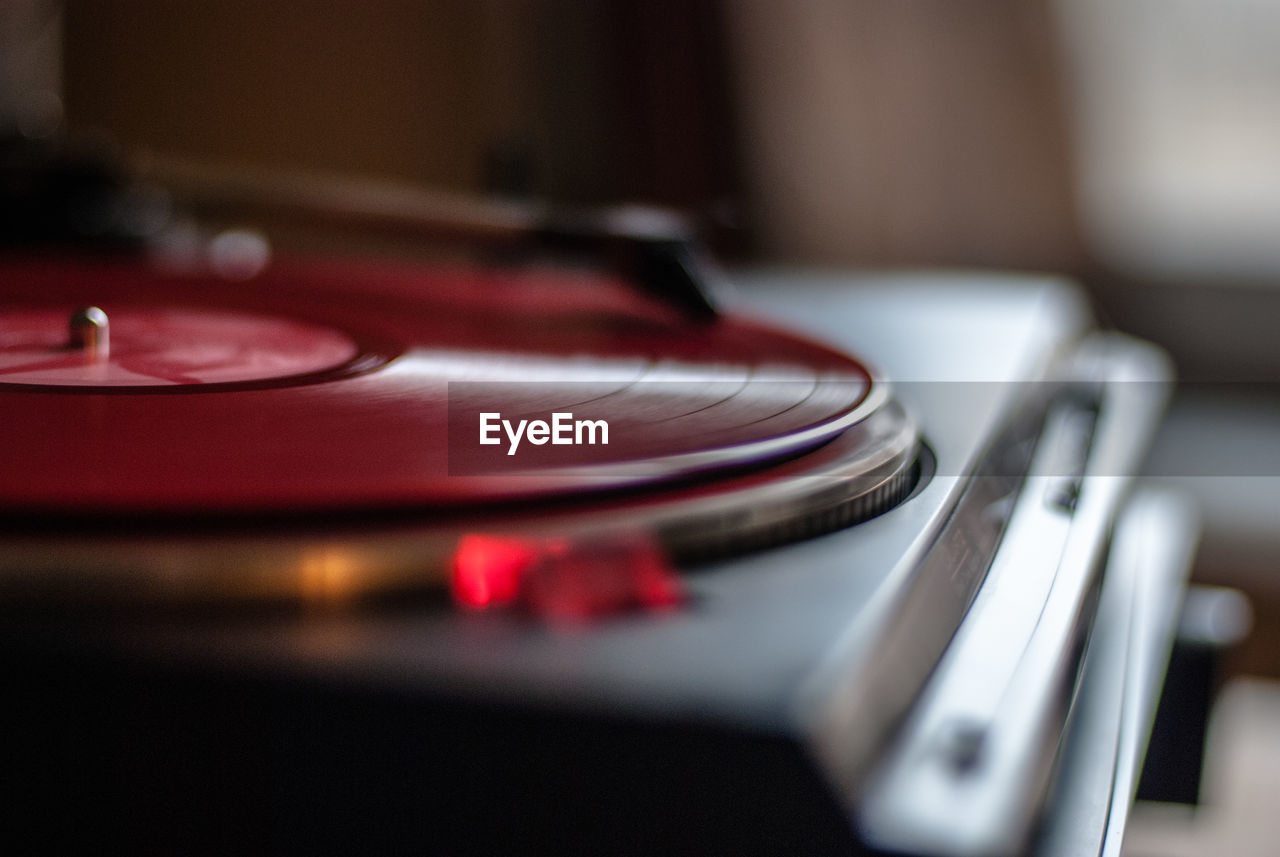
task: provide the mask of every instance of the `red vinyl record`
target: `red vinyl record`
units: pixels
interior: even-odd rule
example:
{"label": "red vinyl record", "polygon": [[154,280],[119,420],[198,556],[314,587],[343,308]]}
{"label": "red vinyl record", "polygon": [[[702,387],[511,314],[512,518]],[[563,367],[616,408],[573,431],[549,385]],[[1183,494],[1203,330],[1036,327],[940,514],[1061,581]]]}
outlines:
{"label": "red vinyl record", "polygon": [[[278,262],[250,281],[236,282],[205,274],[165,274],[138,263],[6,261],[0,269],[0,473],[0,508],[11,513],[241,513],[407,507],[448,508],[662,482],[778,461],[821,445],[874,412],[884,402],[885,386],[855,359],[762,324],[735,317],[695,323],[601,275],[561,270],[425,267],[311,262]],[[580,422],[593,432],[601,421],[608,425],[608,443],[574,432]],[[85,306],[101,309],[101,320],[76,316]]]}

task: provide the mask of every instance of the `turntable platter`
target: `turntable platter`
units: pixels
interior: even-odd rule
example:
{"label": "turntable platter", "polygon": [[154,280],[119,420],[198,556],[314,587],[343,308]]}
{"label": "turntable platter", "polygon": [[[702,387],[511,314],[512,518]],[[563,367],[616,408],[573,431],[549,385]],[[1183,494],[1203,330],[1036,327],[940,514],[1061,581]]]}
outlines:
{"label": "turntable platter", "polygon": [[559,270],[350,265],[329,261],[278,263],[247,282],[208,275],[171,275],[129,262],[10,261],[0,271],[0,398],[11,418],[0,426],[0,584],[83,583],[155,597],[290,597],[315,590],[315,569],[340,568],[343,595],[440,582],[459,540],[474,532],[598,539],[638,532],[678,558],[716,555],[845,526],[890,508],[911,490],[918,441],[913,423],[890,397],[888,385],[856,359],[758,322],[732,316],[694,322],[604,276]]}

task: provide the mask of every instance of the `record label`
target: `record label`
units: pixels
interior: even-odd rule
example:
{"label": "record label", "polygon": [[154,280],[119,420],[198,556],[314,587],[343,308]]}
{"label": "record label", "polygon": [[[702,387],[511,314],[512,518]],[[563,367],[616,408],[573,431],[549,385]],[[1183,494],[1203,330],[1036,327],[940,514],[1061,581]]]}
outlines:
{"label": "record label", "polygon": [[110,344],[96,352],[71,343],[68,329],[76,311],[46,309],[0,312],[0,384],[74,386],[143,386],[222,383],[270,379],[323,371],[352,360],[358,353],[357,343],[340,331],[295,320],[207,309],[126,306],[116,311],[109,303],[101,316]]}

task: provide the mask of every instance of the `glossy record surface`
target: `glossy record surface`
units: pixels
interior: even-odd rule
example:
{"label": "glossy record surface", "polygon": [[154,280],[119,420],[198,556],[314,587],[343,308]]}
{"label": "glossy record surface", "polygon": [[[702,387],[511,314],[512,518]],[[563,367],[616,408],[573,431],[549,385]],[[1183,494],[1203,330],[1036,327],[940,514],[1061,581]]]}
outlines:
{"label": "glossy record surface", "polygon": [[[455,269],[307,262],[277,263],[251,281],[232,282],[209,275],[168,275],[128,262],[26,261],[0,266],[0,399],[6,416],[0,428],[0,509],[13,513],[244,512],[405,507],[461,507],[554,494],[596,492],[774,461],[820,445],[874,412],[882,402],[882,386],[854,359],[747,319],[729,318],[697,325],[603,277],[561,270]],[[506,457],[507,444],[480,447],[474,417],[488,408],[514,418],[545,418],[556,409],[611,422],[608,446],[532,446]],[[99,305],[114,321],[108,365],[56,380],[38,373],[44,355],[63,376],[80,357],[57,339],[58,321],[82,305]]]}

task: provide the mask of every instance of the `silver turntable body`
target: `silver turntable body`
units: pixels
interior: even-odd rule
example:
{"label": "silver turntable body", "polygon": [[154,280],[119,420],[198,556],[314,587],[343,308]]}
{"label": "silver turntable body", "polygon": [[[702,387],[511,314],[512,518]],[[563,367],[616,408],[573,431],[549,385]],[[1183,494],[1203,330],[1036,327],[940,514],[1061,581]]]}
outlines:
{"label": "silver turntable body", "polygon": [[1132,481],[1171,384],[1161,353],[1124,336],[1096,333],[1081,294],[1061,280],[1008,275],[815,273],[781,269],[736,273],[742,309],[859,355],[891,381],[896,398],[919,425],[924,444],[919,485],[901,505],[850,528],[687,568],[688,605],[675,611],[634,613],[567,628],[508,613],[468,613],[430,602],[331,612],[149,612],[81,618],[49,628],[39,616],[5,623],[6,673],[29,701],[23,727],[55,768],[75,771],[73,788],[44,777],[30,789],[33,802],[71,807],[68,825],[141,850],[223,850],[247,842],[272,853],[847,854],[864,850],[929,856],[1116,853],[1192,545],[1188,514],[1178,503],[1133,494]]}

